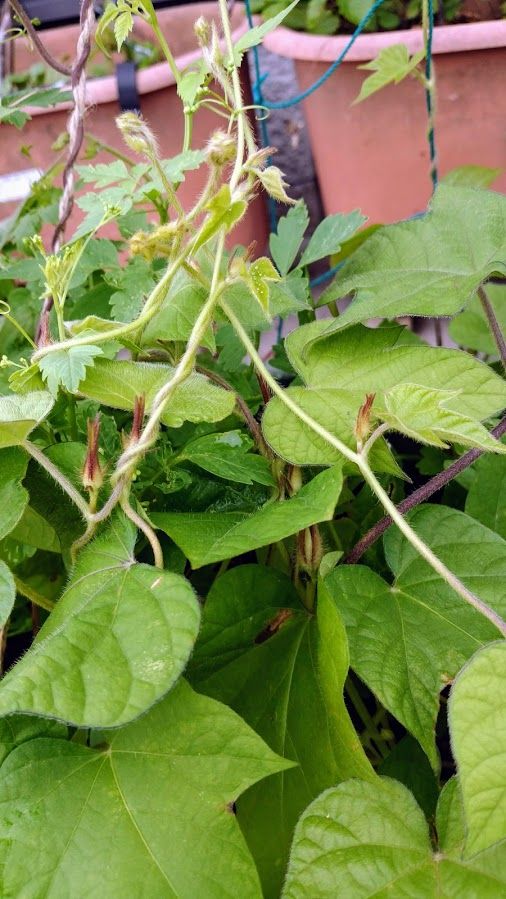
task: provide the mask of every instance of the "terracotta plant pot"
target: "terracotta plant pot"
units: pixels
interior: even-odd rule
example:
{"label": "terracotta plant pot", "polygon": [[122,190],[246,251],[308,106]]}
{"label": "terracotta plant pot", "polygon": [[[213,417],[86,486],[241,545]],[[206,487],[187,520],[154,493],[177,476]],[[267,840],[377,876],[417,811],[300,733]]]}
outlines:
{"label": "terracotta plant pot", "polygon": [[[374,222],[391,222],[414,214],[424,209],[430,197],[429,156],[426,134],[427,124],[424,92],[419,82],[409,77],[398,85],[387,87],[356,106],[351,106],[366,75],[358,66],[376,57],[380,50],[402,41],[412,53],[423,47],[422,31],[418,29],[403,32],[366,34],[359,37],[336,72],[303,103],[325,210],[327,214],[359,207]],[[496,20],[471,24],[440,26],[435,29],[433,42],[437,89],[436,136],[440,175],[458,166],[472,164],[506,168],[505,86],[506,82],[506,21]],[[279,28],[265,38],[265,45],[273,52],[294,59],[301,91],[311,86],[340,54],[349,40],[348,36],[316,36]],[[506,171],[494,185],[506,191]]]}
{"label": "terracotta plant pot", "polygon": [[[21,133],[12,127],[2,126],[1,133],[0,175],[21,172],[31,167],[45,171],[55,160],[55,152],[50,148],[59,135],[66,129],[70,103],[47,109],[35,108],[30,111],[33,117],[25,126]],[[136,81],[142,114],[157,136],[162,156],[166,158],[181,153],[184,128],[182,106],[177,94],[173,76],[167,64],[163,61],[137,72]],[[117,78],[112,74],[104,77],[90,78],[86,88],[87,114],[84,129],[112,147],[128,152],[115,125],[115,119],[119,111]],[[158,11],[159,21],[180,68],[184,68],[201,58],[193,30],[193,23],[200,15],[218,21],[217,3],[193,3],[189,5]],[[263,197],[259,196],[252,203],[245,217],[233,232],[232,241],[246,244],[256,240],[258,253],[264,251],[267,239],[267,222]],[[42,37],[49,51],[58,58],[67,60],[73,55],[78,33],[76,25],[42,32]],[[223,120],[210,110],[200,108],[194,118],[192,147],[202,148],[212,132],[221,127]],[[188,173],[178,192],[184,205],[192,203],[205,184],[206,170]],[[36,53],[29,53],[25,43],[20,42],[15,51],[16,70],[24,69],[38,60]],[[248,27],[242,9],[237,6],[232,17],[235,41]],[[247,64],[243,63],[241,71],[242,86],[246,105],[252,103]],[[2,203],[2,179],[0,179],[0,219],[12,211],[12,203]],[[136,24],[136,34],[143,39],[151,37],[143,21]],[[30,146],[30,161],[20,153],[21,144]],[[108,153],[101,153],[93,161],[109,162],[112,158]],[[83,214],[75,211],[68,232]],[[9,181],[4,180],[4,199],[8,199]]]}

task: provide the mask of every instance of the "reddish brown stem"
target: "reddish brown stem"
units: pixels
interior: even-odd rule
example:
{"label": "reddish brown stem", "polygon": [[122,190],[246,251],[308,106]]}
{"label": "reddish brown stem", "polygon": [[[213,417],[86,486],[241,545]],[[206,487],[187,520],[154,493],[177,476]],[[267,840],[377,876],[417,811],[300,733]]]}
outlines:
{"label": "reddish brown stem", "polygon": [[[421,503],[426,501],[484,454],[483,450],[474,447],[462,456],[446,469],[438,474],[412,493],[397,506],[400,513],[404,514]],[[348,564],[356,564],[362,556],[392,524],[390,516],[385,516],[370,529],[356,544],[343,561]],[[506,432],[506,416],[501,421],[492,431],[492,435],[498,439]]]}

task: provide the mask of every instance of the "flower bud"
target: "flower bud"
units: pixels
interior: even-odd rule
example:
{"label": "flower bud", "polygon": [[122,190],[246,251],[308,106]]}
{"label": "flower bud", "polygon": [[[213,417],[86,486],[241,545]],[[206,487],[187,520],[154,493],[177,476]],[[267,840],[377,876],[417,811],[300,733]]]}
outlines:
{"label": "flower bud", "polygon": [[186,229],[185,221],[179,220],[161,225],[151,232],[136,232],[130,239],[129,244],[131,254],[141,256],[149,262],[158,256],[166,256],[170,255],[176,244],[183,235]]}
{"label": "flower bud", "polygon": [[87,490],[97,492],[103,484],[103,475],[99,460],[99,444],[100,422],[100,416],[98,413],[94,419],[88,419],[87,426],[87,437],[88,435],[87,449],[82,478],[83,485]]}
{"label": "flower bud", "polygon": [[147,124],[141,116],[134,112],[125,112],[116,118],[116,122],[117,126],[120,131],[127,146],[135,152],[151,158],[158,156],[158,148],[156,139],[153,133]]}
{"label": "flower bud", "polygon": [[214,132],[207,144],[206,151],[206,155],[209,162],[214,166],[221,167],[234,160],[236,155],[236,143],[234,137],[220,130]]}
{"label": "flower bud", "polygon": [[141,395],[135,398],[133,414],[132,430],[130,436],[130,442],[137,442],[141,434],[142,430],[145,412],[145,397]]}
{"label": "flower bud", "polygon": [[371,410],[375,397],[375,393],[367,394],[364,402],[361,406],[358,412],[354,430],[358,445],[361,446],[368,436],[371,429]]}
{"label": "flower bud", "polygon": [[211,27],[209,22],[204,16],[200,16],[194,24],[194,32],[197,38],[200,47],[203,48],[208,47],[211,39]]}
{"label": "flower bud", "polygon": [[323,547],[318,525],[314,525],[299,532],[297,536],[297,569],[313,576],[318,571],[323,555]]}

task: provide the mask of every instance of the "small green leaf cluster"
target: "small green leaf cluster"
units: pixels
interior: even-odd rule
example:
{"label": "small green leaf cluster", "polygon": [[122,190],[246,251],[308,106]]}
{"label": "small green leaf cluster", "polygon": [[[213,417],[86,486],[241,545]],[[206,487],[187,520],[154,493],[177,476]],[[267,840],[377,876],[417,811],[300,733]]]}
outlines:
{"label": "small green leaf cluster", "polygon": [[[506,895],[505,711],[506,643],[506,488],[504,352],[500,341],[506,269],[506,198],[487,190],[485,170],[462,170],[442,184],[421,220],[368,229],[359,210],[327,217],[309,237],[305,204],[292,202],[270,239],[270,258],[233,244],[234,229],[258,189],[285,196],[283,176],[258,149],[236,79],[239,58],[267,29],[263,25],[235,46],[217,44],[211,24],[199,21],[203,66],[176,75],[187,127],[182,154],[161,160],[150,125],[130,114],[119,122],[129,149],[140,156],[78,167],[82,223],[59,252],[49,253],[36,233],[57,221],[59,192],[48,174],[0,231],[0,644],[0,896],[58,899],[63,896],[223,897],[322,899],[335,896],[498,897]],[[212,93],[229,123],[204,148],[191,148],[191,110]],[[104,14],[120,45],[136,13],[158,28],[151,3],[123,0]],[[406,317],[453,317],[449,330],[457,346],[432,345],[406,324]],[[319,300],[308,289],[311,265],[338,257],[344,264]],[[200,166],[206,185],[192,207],[183,208],[177,189],[185,174]],[[297,322],[266,362],[265,344],[277,315]],[[226,3],[222,1],[223,31],[231,38]]]}

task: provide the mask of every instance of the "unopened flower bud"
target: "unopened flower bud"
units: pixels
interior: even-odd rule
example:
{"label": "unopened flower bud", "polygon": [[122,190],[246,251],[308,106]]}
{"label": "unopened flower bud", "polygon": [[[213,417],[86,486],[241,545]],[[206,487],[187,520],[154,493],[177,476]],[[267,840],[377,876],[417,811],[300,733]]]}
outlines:
{"label": "unopened flower bud", "polygon": [[211,39],[211,27],[209,22],[204,16],[200,16],[194,24],[194,32],[197,38],[200,47],[204,48],[208,46]]}
{"label": "unopened flower bud", "polygon": [[145,397],[142,395],[135,397],[133,415],[132,429],[130,437],[131,442],[137,442],[141,434],[142,430],[145,412]]}
{"label": "unopened flower bud", "polygon": [[221,167],[234,160],[236,155],[236,143],[234,137],[218,129],[211,137],[207,145],[206,151],[206,155],[209,162],[217,167]]}
{"label": "unopened flower bud", "polygon": [[358,445],[361,446],[368,436],[371,429],[371,410],[376,395],[372,392],[371,394],[367,394],[364,402],[358,412],[354,430]]}
{"label": "unopened flower bud", "polygon": [[153,133],[147,124],[141,116],[134,112],[125,112],[116,118],[116,122],[117,126],[120,131],[127,146],[135,152],[146,156],[150,158],[158,156],[158,148],[156,139]]}
{"label": "unopened flower bud", "polygon": [[177,241],[182,237],[186,229],[185,221],[179,220],[162,225],[150,232],[136,232],[130,239],[129,243],[131,255],[140,255],[148,261],[152,260],[158,256],[166,256],[171,254]]}
{"label": "unopened flower bud", "polygon": [[299,532],[297,536],[297,567],[299,571],[304,571],[313,576],[318,571],[323,555],[323,547],[318,525],[314,525]]}
{"label": "unopened flower bud", "polygon": [[95,491],[99,490],[103,483],[103,475],[99,459],[99,447],[100,417],[98,413],[94,419],[88,419],[87,426],[87,436],[88,438],[87,449],[82,478],[83,486],[90,491]]}

